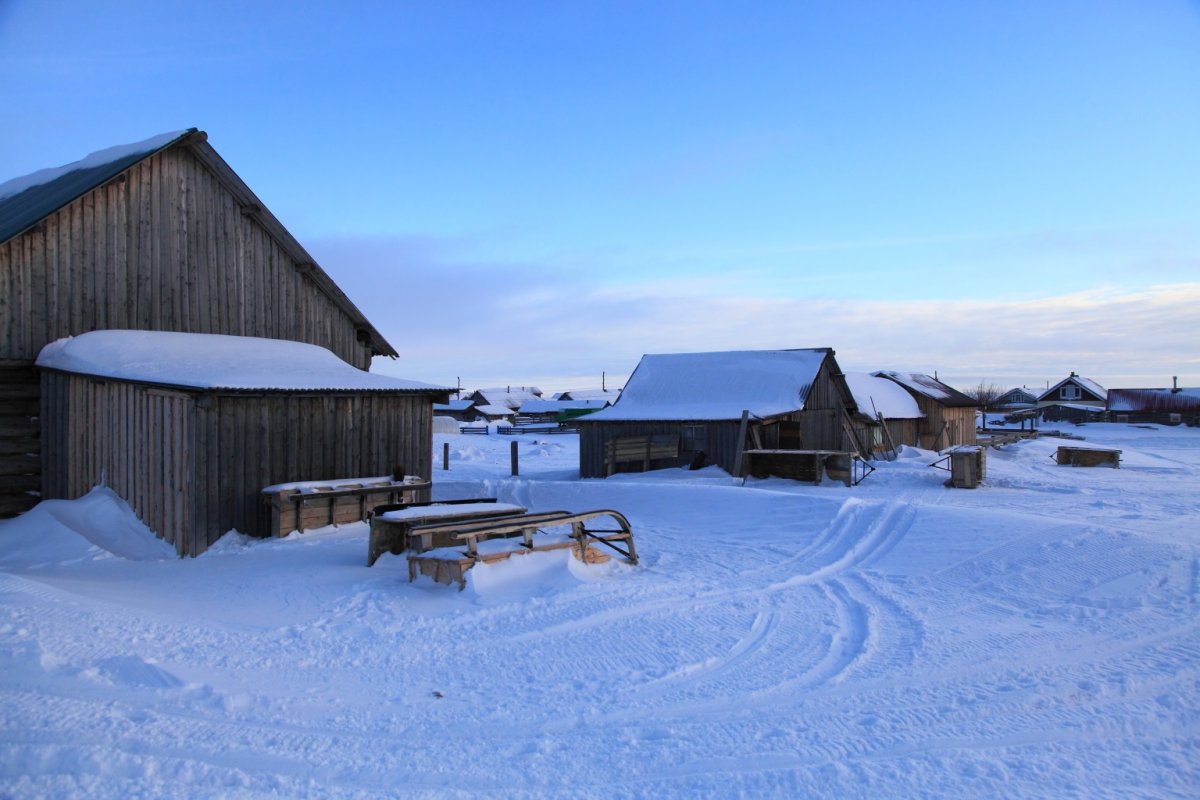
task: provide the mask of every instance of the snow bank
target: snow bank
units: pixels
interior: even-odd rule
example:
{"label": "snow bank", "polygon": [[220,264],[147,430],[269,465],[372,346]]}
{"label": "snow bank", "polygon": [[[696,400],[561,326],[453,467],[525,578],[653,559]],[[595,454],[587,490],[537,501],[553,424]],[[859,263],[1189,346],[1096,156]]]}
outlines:
{"label": "snow bank", "polygon": [[32,510],[12,520],[0,522],[0,568],[14,570],[28,569],[85,559],[119,558],[136,561],[177,559],[173,547],[157,537],[139,520],[125,501],[108,488],[98,487],[74,501],[58,500],[43,501]]}

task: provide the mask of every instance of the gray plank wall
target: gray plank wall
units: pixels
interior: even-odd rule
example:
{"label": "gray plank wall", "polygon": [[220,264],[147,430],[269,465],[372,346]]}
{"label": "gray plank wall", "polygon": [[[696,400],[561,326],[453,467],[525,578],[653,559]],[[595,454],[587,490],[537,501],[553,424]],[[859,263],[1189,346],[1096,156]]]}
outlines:
{"label": "gray plank wall", "polygon": [[0,359],[34,360],[44,344],[62,337],[100,329],[144,329],[255,336],[303,341],[326,347],[348,362],[364,370],[370,366],[370,348],[358,342],[355,322],[306,276],[306,265],[297,264],[220,182],[186,147],[175,147],[157,154],[128,169],[120,179],[92,191],[46,218],[41,225],[0,245],[0,345]]}
{"label": "gray plank wall", "polygon": [[77,497],[102,482],[127,500],[139,518],[183,555],[198,555],[230,529],[253,535],[265,534],[260,489],[281,482],[379,476],[402,466],[404,473],[432,477],[432,403],[429,395],[357,394],[241,394],[213,396],[59,373],[42,374],[47,497]]}
{"label": "gray plank wall", "polygon": [[[0,408],[0,417],[15,419],[0,428],[0,438],[12,458],[36,458],[40,451],[36,420],[20,419],[20,403],[37,404],[40,388],[35,373],[27,370],[45,343],[97,329],[145,329],[271,337],[323,345],[358,368],[369,368],[372,350],[358,341],[356,322],[307,276],[307,265],[297,263],[257,220],[255,209],[246,209],[188,147],[178,146],[152,156],[57,211],[30,230],[0,244],[0,363],[5,369],[3,394],[13,400]],[[0,516],[30,508],[38,499],[27,485],[37,474],[25,469],[0,483]]]}

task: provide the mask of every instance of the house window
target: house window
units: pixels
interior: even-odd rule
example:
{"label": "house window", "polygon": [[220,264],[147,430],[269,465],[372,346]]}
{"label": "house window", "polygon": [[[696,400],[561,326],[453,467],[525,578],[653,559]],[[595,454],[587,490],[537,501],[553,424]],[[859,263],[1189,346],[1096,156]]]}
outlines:
{"label": "house window", "polygon": [[707,450],[707,430],[706,426],[700,425],[684,425],[681,430],[681,438],[680,445],[682,451],[698,452]]}
{"label": "house window", "polygon": [[1071,385],[1061,387],[1060,398],[1064,400],[1077,400],[1081,396],[1079,387]]}

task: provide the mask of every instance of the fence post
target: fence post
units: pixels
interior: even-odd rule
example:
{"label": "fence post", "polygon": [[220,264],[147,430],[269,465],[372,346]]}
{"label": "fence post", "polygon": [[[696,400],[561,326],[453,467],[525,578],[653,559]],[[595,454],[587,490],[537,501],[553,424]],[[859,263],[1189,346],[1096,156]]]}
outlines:
{"label": "fence post", "polygon": [[518,442],[514,440],[510,444],[511,472],[512,476],[519,476],[518,453]]}
{"label": "fence post", "polygon": [[443,444],[443,471],[449,470],[449,458],[450,446],[448,441]]}

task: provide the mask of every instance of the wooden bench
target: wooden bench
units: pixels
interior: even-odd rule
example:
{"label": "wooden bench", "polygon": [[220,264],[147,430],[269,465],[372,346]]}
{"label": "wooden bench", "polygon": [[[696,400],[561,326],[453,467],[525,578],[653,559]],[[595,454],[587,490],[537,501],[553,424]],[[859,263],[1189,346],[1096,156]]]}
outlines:
{"label": "wooden bench", "polygon": [[[410,535],[412,528],[436,523],[461,522],[512,516],[526,512],[523,506],[498,503],[495,498],[473,498],[437,502],[392,504],[378,506],[371,514],[368,547],[367,566],[372,566],[383,553],[400,554],[411,547],[414,539]],[[428,544],[432,546],[445,546],[454,542],[442,541],[434,545],[430,536]]]}
{"label": "wooden bench", "polygon": [[[408,557],[410,583],[415,580],[418,573],[429,576],[437,582],[447,584],[457,582],[461,591],[465,586],[466,573],[477,563],[489,563],[528,553],[571,548],[574,556],[587,563],[606,561],[610,557],[593,546],[599,544],[613,550],[631,564],[638,563],[631,527],[624,516],[614,510],[597,510],[578,513],[559,511],[531,513],[505,518],[432,524],[415,527],[409,531],[410,543],[418,536],[449,537],[461,546],[411,553]],[[560,538],[547,537],[540,540],[534,537],[543,529],[570,526],[570,533]],[[616,529],[588,528],[586,523],[605,516],[617,523]],[[517,538],[521,539],[513,547],[507,544],[485,551],[480,548],[480,543]]]}
{"label": "wooden bench", "polygon": [[679,459],[679,436],[675,434],[651,434],[653,435],[617,437],[607,440],[604,445],[604,460],[607,476],[613,475],[620,464],[641,463],[641,471],[650,471],[652,462]]}
{"label": "wooden bench", "polygon": [[1089,448],[1065,446],[1058,446],[1056,456],[1056,460],[1059,465],[1066,465],[1086,467],[1091,467],[1103,465],[1110,465],[1114,468],[1120,468],[1120,458],[1122,451],[1114,449]]}
{"label": "wooden bench", "polygon": [[285,537],[293,530],[302,532],[308,528],[342,524],[366,520],[376,507],[405,500],[413,500],[432,487],[432,483],[411,475],[399,480],[385,478],[341,481],[335,480],[278,484],[264,488],[261,493],[267,519],[267,530],[270,535]]}

